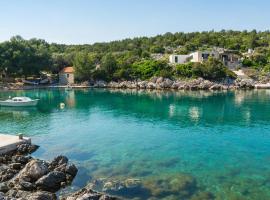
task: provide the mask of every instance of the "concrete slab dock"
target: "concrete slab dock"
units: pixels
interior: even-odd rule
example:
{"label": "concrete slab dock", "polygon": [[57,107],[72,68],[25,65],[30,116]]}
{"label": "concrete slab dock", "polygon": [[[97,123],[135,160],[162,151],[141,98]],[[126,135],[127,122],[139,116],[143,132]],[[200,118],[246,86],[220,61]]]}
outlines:
{"label": "concrete slab dock", "polygon": [[24,143],[31,143],[31,139],[26,137],[22,137],[12,135],[4,134],[0,134],[0,155],[3,154],[10,152],[17,149],[17,145]]}

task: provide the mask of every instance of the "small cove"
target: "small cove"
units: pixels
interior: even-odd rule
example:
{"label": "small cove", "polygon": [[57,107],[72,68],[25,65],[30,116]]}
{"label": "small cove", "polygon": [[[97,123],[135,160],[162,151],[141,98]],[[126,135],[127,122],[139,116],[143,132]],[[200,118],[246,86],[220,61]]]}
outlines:
{"label": "small cove", "polygon": [[[74,189],[80,188],[92,179],[104,177],[119,180],[130,178],[139,178],[147,190],[128,194],[120,194],[124,197],[144,199],[152,197],[159,199],[191,199],[199,191],[209,191],[218,199],[270,199],[270,122],[269,90],[231,91],[216,92],[196,91],[180,91],[176,92],[166,91],[105,90],[101,89],[92,89],[65,91],[66,90],[42,90],[10,91],[0,92],[0,98],[6,98],[10,96],[27,96],[41,99],[37,108],[0,108],[0,132],[12,134],[22,132],[31,137],[35,143],[41,146],[34,156],[46,159],[51,159],[55,156],[61,154],[68,156],[79,167],[80,171],[73,184]],[[184,180],[188,185],[184,190],[185,194],[176,191],[181,183],[177,180]],[[67,105],[63,110],[58,107],[61,101]]]}

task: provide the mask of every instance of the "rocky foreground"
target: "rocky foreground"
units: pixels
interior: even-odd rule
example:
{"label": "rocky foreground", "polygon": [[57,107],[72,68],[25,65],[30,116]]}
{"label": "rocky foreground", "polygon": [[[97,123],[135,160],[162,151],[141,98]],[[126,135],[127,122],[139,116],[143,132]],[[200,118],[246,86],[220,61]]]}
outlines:
{"label": "rocky foreground", "polygon": [[[22,144],[17,147],[17,150],[6,155],[0,155],[0,200],[11,200],[15,199],[26,200],[53,200],[57,199],[56,192],[70,184],[71,184],[78,170],[74,164],[70,164],[67,157],[63,156],[58,156],[50,162],[33,158],[29,154],[35,151],[38,147],[34,145]],[[110,200],[115,198],[101,194],[89,189],[82,189],[82,190],[63,199],[72,200],[81,200],[85,199],[102,200]]]}
{"label": "rocky foreground", "polygon": [[[38,148],[36,145],[22,144],[17,147],[17,150],[7,155],[0,155],[0,200],[13,200],[17,199],[24,200],[54,200],[58,199],[63,200],[117,200],[119,196],[128,199],[147,199],[151,200],[166,199],[180,199],[203,200],[214,200],[215,196],[211,193],[206,191],[199,186],[195,178],[189,174],[181,173],[159,177],[154,177],[143,182],[139,179],[128,178],[120,180],[112,178],[106,178],[94,179],[84,188],[72,194],[65,194],[59,197],[56,193],[67,186],[71,184],[76,175],[78,170],[74,164],[69,163],[68,158],[64,156],[58,156],[50,162],[34,158],[29,155]],[[140,196],[140,198],[134,198],[134,196]],[[103,191],[101,193],[95,191]],[[108,194],[113,196],[105,195]]]}

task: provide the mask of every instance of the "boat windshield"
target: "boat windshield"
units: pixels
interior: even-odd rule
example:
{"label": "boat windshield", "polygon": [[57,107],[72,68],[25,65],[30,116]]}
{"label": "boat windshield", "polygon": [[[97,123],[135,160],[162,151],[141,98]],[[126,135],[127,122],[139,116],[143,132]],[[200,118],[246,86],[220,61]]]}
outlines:
{"label": "boat windshield", "polygon": [[16,97],[12,98],[12,101],[16,102],[27,101],[31,101],[31,99],[27,97]]}

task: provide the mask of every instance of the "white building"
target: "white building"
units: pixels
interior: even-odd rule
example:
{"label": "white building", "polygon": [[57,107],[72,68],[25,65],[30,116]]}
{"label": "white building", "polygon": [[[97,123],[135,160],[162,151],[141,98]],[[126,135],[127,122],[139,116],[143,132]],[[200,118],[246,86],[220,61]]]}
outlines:
{"label": "white building", "polygon": [[183,64],[189,62],[202,62],[206,60],[211,56],[215,58],[219,58],[219,56],[218,52],[214,51],[203,51],[205,52],[199,51],[197,51],[187,55],[170,55],[169,60],[170,63],[173,64]]}
{"label": "white building", "polygon": [[205,61],[210,57],[217,58],[218,60],[219,56],[219,53],[215,51],[203,51],[205,52],[199,51],[197,51],[190,54],[191,59],[190,62],[201,62]]}
{"label": "white building", "polygon": [[224,64],[225,65],[230,68],[235,68],[239,66],[240,66],[240,61],[239,57],[235,54],[235,52],[227,50],[217,51],[218,50],[214,50],[212,51],[198,51],[191,53],[187,55],[170,55],[169,60],[170,63],[173,64],[183,64],[189,62],[191,62],[196,63],[196,62],[200,63],[205,61],[208,60],[209,57],[214,57],[212,58],[220,59]]}
{"label": "white building", "polygon": [[169,62],[173,64],[183,64],[187,62],[188,62],[188,60],[190,56],[191,55],[170,55],[169,58]]}

